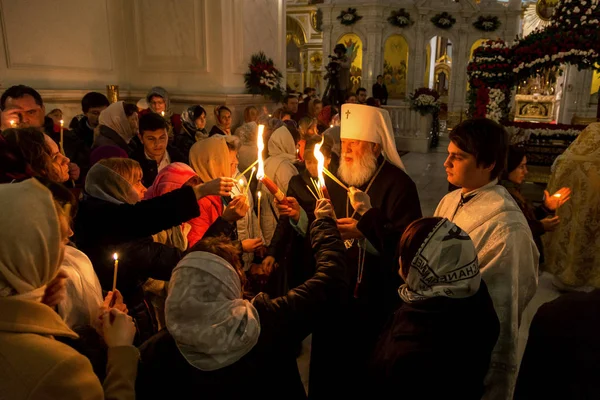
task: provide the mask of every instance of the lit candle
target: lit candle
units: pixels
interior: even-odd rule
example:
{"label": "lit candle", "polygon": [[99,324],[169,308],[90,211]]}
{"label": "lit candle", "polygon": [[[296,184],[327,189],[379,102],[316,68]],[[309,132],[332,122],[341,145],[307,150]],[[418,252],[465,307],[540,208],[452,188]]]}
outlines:
{"label": "lit candle", "polygon": [[552,196],[555,197],[560,198],[561,196],[561,194],[559,193],[557,193]]}
{"label": "lit candle", "polygon": [[114,264],[114,269],[113,282],[112,291],[114,292],[116,288],[117,277],[118,269],[118,262],[119,262],[117,253],[115,253],[113,254]]}
{"label": "lit candle", "polygon": [[260,190],[257,192],[258,204],[258,230],[260,236],[262,234],[261,227],[261,198],[262,194]]}
{"label": "lit candle", "polygon": [[320,150],[324,140],[324,138],[321,143],[315,145],[313,153],[315,157],[318,162],[318,180],[319,188],[324,198],[329,199],[330,198],[324,179],[324,167],[325,159],[323,155]]}
{"label": "lit candle", "polygon": [[335,126],[332,124],[331,123],[330,128],[333,128]]}
{"label": "lit candle", "polygon": [[161,111],[161,115],[164,119],[165,113],[164,111]]}
{"label": "lit candle", "polygon": [[11,128],[16,128],[16,122],[13,120],[11,120],[10,123]]}
{"label": "lit candle", "polygon": [[264,144],[263,135],[264,129],[264,125],[258,125],[257,145],[258,151],[258,162],[257,179],[263,183],[269,191],[279,202],[283,204],[287,204],[285,197],[283,193],[273,181],[265,175],[264,168],[264,162],[263,158]]}
{"label": "lit candle", "polygon": [[64,132],[64,122],[61,118],[60,123],[60,150],[63,155],[65,155],[64,146],[63,136]]}

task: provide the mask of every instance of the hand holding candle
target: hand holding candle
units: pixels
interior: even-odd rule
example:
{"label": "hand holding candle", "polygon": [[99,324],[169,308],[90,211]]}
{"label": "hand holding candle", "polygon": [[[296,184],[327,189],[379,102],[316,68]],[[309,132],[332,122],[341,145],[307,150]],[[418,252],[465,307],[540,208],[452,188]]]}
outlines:
{"label": "hand holding candle", "polygon": [[544,201],[544,206],[550,211],[555,211],[559,208],[570,199],[572,191],[568,188],[562,188],[551,196],[548,191],[544,191],[545,196]]}

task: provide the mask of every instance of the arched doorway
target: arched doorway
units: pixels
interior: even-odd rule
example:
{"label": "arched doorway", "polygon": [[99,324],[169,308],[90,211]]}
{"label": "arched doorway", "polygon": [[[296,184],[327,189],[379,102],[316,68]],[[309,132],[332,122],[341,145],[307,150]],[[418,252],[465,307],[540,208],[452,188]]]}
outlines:
{"label": "arched doorway", "polygon": [[359,36],[353,33],[348,33],[340,37],[337,43],[343,44],[347,50],[346,54],[351,62],[351,69],[350,71],[352,87],[351,91],[355,92],[362,84],[362,66],[363,44]]}
{"label": "arched doorway", "polygon": [[452,75],[453,45],[449,38],[441,36],[434,36],[428,43],[426,51],[426,57],[427,63],[425,81],[425,86],[435,90],[440,94],[441,107],[439,117],[441,126],[445,126],[448,116],[448,100]]}
{"label": "arched doorway", "polygon": [[287,88],[297,91],[302,91],[306,85],[305,76],[305,70],[304,65],[307,58],[307,52],[304,47],[306,43],[306,35],[300,23],[293,18],[286,16],[286,59],[287,81]]}
{"label": "arched doorway", "polygon": [[409,53],[408,44],[405,38],[401,35],[396,34],[388,37],[384,46],[384,61],[383,76],[388,92],[390,98],[395,98],[402,99],[406,97],[408,62]]}

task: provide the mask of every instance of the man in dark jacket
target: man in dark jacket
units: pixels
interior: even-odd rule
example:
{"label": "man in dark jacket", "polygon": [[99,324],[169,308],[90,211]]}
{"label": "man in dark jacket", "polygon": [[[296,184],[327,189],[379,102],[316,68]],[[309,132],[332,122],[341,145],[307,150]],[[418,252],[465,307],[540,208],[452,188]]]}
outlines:
{"label": "man in dark jacket", "polygon": [[383,76],[378,74],[377,78],[377,82],[372,86],[372,93],[374,98],[379,100],[382,106],[383,105],[387,105],[388,95],[388,93],[387,88],[383,80]]}
{"label": "man in dark jacket", "polygon": [[84,142],[88,149],[91,149],[94,139],[94,129],[98,126],[100,113],[110,105],[109,101],[105,95],[97,92],[89,92],[81,100],[83,114],[78,115],[73,118],[69,126],[69,128],[76,134],[78,138]]}
{"label": "man in dark jacket", "polygon": [[139,138],[143,146],[138,147],[136,151],[131,154],[131,158],[139,162],[142,168],[143,174],[142,183],[147,187],[151,186],[159,172],[161,170],[172,162],[180,162],[187,163],[188,161],[175,146],[168,144],[167,123],[163,117],[155,113],[141,115],[139,122]]}
{"label": "man in dark jacket", "polygon": [[0,98],[0,110],[2,110],[2,130],[14,127],[28,127],[37,128],[41,130],[57,143],[60,149],[61,143],[65,155],[72,161],[69,166],[69,173],[72,180],[77,181],[80,177],[82,168],[85,172],[89,163],[89,153],[84,144],[73,132],[63,128],[62,143],[61,142],[61,127],[54,124],[53,120],[49,117],[45,117],[45,107],[41,95],[33,88],[23,85],[17,85],[9,88],[4,92]]}

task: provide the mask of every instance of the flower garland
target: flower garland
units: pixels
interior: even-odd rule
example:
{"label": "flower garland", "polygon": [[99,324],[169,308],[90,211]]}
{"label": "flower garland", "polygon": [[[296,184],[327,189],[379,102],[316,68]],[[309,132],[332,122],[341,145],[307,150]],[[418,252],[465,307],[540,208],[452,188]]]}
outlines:
{"label": "flower garland", "polygon": [[511,49],[502,40],[489,40],[474,51],[472,60],[467,67],[468,80],[470,85],[468,99],[469,107],[468,114],[475,118],[489,118],[499,122],[507,119],[509,111],[513,78],[511,59]]}
{"label": "flower garland", "polygon": [[495,31],[500,27],[501,23],[498,17],[489,15],[490,16],[479,16],[477,20],[472,24],[475,28],[481,31],[487,32],[491,32]]}
{"label": "flower garland", "polygon": [[394,26],[402,28],[414,24],[414,22],[411,18],[410,14],[403,7],[397,11],[392,11],[390,17],[387,18],[387,21]]}
{"label": "flower garland", "polygon": [[419,88],[409,95],[411,110],[418,111],[422,115],[433,114],[440,111],[440,97],[437,91],[427,88]]}
{"label": "flower garland", "polygon": [[456,19],[453,16],[446,12],[442,12],[444,13],[437,14],[433,17],[432,17],[430,21],[437,27],[441,29],[445,29],[446,30],[452,28],[452,26],[456,23]]}
{"label": "flower garland", "polygon": [[282,74],[274,65],[273,60],[269,58],[262,52],[252,55],[249,67],[249,71],[244,75],[244,79],[247,93],[261,95],[278,102],[285,96],[285,92],[281,84]]}
{"label": "flower garland", "polygon": [[576,65],[580,70],[593,68],[600,60],[600,0],[562,0],[557,6],[551,25],[542,30],[538,30],[524,38],[518,39],[514,46],[514,57],[515,61],[514,70],[517,79],[525,78],[534,74],[538,71],[563,64],[569,64]]}
{"label": "flower garland", "polygon": [[347,26],[355,24],[357,22],[363,18],[363,17],[358,15],[356,9],[354,8],[349,8],[346,10],[342,10],[340,14],[337,18],[341,23],[342,24]]}
{"label": "flower garland", "polygon": [[571,142],[575,139],[586,126],[580,125],[572,125],[556,124],[538,123],[516,122],[509,122],[504,124],[509,135],[511,144],[516,144],[528,142],[544,142],[553,140],[557,140]]}

